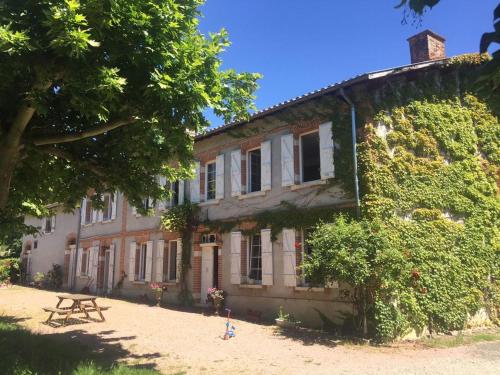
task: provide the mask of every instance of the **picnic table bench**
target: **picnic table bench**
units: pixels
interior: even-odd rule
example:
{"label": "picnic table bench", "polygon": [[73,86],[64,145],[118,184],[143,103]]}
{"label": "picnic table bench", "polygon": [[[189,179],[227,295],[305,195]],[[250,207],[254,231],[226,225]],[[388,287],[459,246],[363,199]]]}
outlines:
{"label": "picnic table bench", "polygon": [[[42,307],[43,310],[50,313],[46,323],[53,322],[53,315],[65,315],[61,325],[65,326],[72,315],[76,313],[83,313],[88,320],[90,317],[89,312],[97,312],[102,322],[106,321],[102,313],[110,307],[100,306],[96,303],[97,296],[78,294],[65,294],[63,295],[56,295],[59,301],[55,307]],[[70,306],[61,307],[61,305],[66,300],[71,300],[72,302]]]}

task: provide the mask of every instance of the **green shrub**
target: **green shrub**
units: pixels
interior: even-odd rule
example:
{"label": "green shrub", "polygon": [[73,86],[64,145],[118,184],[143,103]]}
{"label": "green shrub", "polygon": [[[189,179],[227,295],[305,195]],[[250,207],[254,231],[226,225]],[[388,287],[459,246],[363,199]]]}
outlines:
{"label": "green shrub", "polygon": [[12,258],[5,259],[0,259],[0,283],[8,281],[14,283],[18,281],[20,276],[20,263],[18,259]]}

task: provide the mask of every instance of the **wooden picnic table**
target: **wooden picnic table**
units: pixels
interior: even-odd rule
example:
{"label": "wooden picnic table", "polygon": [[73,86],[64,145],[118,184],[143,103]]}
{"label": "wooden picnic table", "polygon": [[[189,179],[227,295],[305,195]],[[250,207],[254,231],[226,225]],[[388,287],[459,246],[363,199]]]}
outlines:
{"label": "wooden picnic table", "polygon": [[[100,307],[96,302],[97,297],[96,296],[80,294],[61,294],[63,295],[56,295],[59,300],[55,308],[49,307],[44,307],[43,310],[50,313],[50,314],[46,322],[48,323],[52,321],[53,316],[56,314],[65,316],[62,323],[63,327],[67,323],[70,317],[75,313],[84,313],[86,318],[90,318],[89,312],[98,312],[102,322],[106,321],[101,311],[108,309],[107,307]],[[72,301],[71,305],[65,307],[61,306],[65,300],[70,300]]]}

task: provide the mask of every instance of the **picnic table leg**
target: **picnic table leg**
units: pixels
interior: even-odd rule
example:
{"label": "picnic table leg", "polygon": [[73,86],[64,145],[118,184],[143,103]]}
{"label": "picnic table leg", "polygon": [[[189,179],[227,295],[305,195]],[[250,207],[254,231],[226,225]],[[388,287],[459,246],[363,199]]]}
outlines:
{"label": "picnic table leg", "polygon": [[59,298],[59,302],[57,303],[56,308],[60,308],[59,307],[63,301],[65,299],[58,297]]}
{"label": "picnic table leg", "polygon": [[63,321],[63,326],[65,326],[70,317],[74,311],[77,305],[77,304],[76,300],[72,305]]}
{"label": "picnic table leg", "polygon": [[105,319],[101,311],[100,307],[96,304],[95,300],[92,300],[92,302],[94,306],[94,307],[100,316],[102,320],[103,323],[105,320]]}
{"label": "picnic table leg", "polygon": [[46,323],[49,323],[51,320],[54,314],[54,312],[51,312],[47,320],[46,319]]}
{"label": "picnic table leg", "polygon": [[86,318],[89,319],[90,317],[87,311],[86,310],[84,304],[82,307],[81,301],[77,301],[80,312],[83,312],[84,313]]}

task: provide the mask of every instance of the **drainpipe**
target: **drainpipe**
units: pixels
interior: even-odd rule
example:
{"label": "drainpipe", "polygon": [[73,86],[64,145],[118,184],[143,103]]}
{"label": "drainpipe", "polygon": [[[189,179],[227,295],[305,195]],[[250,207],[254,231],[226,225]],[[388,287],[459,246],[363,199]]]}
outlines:
{"label": "drainpipe", "polygon": [[80,242],[81,226],[82,209],[81,206],[78,210],[78,225],[77,229],[76,242],[75,246],[76,246],[75,252],[74,263],[72,266],[73,270],[72,277],[72,285],[71,290],[74,290],[76,286],[76,277],[78,254]]}
{"label": "drainpipe", "polygon": [[356,216],[359,220],[360,216],[360,207],[359,188],[359,184],[357,168],[357,152],[356,148],[357,144],[356,139],[356,109],[354,104],[347,96],[343,88],[340,90],[340,94],[343,99],[351,108],[351,124],[352,146],[353,167],[354,181],[354,189],[356,204]]}

